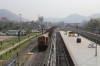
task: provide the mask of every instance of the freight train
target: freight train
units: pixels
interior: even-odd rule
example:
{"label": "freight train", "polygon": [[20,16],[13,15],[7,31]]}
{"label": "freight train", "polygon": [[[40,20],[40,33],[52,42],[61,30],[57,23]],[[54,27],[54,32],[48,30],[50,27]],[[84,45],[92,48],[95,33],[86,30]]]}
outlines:
{"label": "freight train", "polygon": [[51,36],[55,28],[55,26],[54,26],[50,28],[45,31],[46,32],[42,34],[44,35],[41,35],[38,39],[38,49],[39,51],[43,51],[47,49],[48,47]]}

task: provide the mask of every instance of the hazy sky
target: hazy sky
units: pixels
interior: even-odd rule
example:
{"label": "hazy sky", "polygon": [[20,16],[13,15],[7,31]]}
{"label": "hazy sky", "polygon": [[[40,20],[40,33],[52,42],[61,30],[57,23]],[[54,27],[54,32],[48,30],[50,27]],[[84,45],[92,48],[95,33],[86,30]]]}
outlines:
{"label": "hazy sky", "polygon": [[94,13],[100,13],[100,0],[0,0],[0,9],[5,9],[9,10],[14,13],[16,14],[20,14],[21,12],[22,16],[22,17],[32,20],[37,20],[38,14],[40,14],[42,16],[47,17],[51,17],[64,18],[71,14],[76,13],[81,14],[79,15],[89,16],[93,14]]}

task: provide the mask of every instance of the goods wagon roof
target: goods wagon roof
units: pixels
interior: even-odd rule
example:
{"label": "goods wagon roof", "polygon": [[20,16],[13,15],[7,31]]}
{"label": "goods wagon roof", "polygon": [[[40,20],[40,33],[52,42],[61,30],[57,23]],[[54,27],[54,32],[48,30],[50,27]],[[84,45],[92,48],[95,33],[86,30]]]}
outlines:
{"label": "goods wagon roof", "polygon": [[48,34],[50,33],[44,33],[44,34],[40,36],[43,36],[48,37]]}

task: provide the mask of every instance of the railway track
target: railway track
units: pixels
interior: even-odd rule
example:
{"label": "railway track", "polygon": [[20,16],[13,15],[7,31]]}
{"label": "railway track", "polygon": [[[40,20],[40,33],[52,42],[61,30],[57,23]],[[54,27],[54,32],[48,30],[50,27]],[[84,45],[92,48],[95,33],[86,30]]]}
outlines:
{"label": "railway track", "polygon": [[78,30],[74,28],[69,27],[65,28],[70,31],[73,31],[82,36],[90,40],[95,42],[96,43],[100,45],[100,38],[99,40],[100,36],[100,35],[97,35],[93,33],[82,30],[78,29]]}
{"label": "railway track", "polygon": [[57,46],[56,50],[57,48],[57,64],[55,65],[60,66],[69,66],[69,63],[68,63],[66,55],[62,44],[63,44],[61,40],[60,34],[58,32],[57,34],[57,38],[56,36],[57,40],[56,38],[57,42],[56,40]]}
{"label": "railway track", "polygon": [[56,61],[56,66],[74,66],[73,62],[66,47],[65,46],[63,41],[60,35],[60,33],[57,33],[56,36],[56,51],[57,55],[55,56],[57,56]]}
{"label": "railway track", "polygon": [[33,60],[32,60],[30,65],[28,66],[45,66],[47,62],[47,60],[48,54],[50,50],[50,43],[46,51],[40,52],[37,51],[37,49],[34,55]]}
{"label": "railway track", "polygon": [[38,52],[40,53],[36,53],[30,65],[28,66],[42,66],[43,64],[45,52]]}
{"label": "railway track", "polygon": [[[45,50],[47,51],[44,51],[38,52],[38,49],[34,50],[36,52],[32,52],[34,53],[34,56],[29,66],[46,66],[47,64],[48,57],[50,52],[51,46],[51,44],[49,44],[47,49]],[[51,42],[50,41],[50,43],[51,43]]]}
{"label": "railway track", "polygon": [[[6,66],[12,61],[15,59],[20,60],[18,59],[22,57],[20,56],[24,56],[23,55],[28,53],[29,51],[30,53],[30,48],[34,48],[36,46],[37,38],[29,44],[27,46],[17,53],[15,54],[17,55],[15,55],[11,58],[8,60],[7,59],[7,63],[6,61],[2,66]],[[18,64],[18,61],[17,62]]]}

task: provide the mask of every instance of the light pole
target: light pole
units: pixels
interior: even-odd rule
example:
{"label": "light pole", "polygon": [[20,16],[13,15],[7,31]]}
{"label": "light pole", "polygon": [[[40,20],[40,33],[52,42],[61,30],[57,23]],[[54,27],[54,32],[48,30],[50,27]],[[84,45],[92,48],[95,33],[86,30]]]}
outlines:
{"label": "light pole", "polygon": [[97,25],[97,20],[95,20],[96,24],[95,22],[96,28],[96,45],[95,52],[95,56],[97,56],[97,28],[98,30]]}
{"label": "light pole", "polygon": [[22,27],[21,20],[21,14],[19,14],[20,16],[20,30],[18,32],[18,36],[20,42],[21,31],[22,29],[21,25]]}
{"label": "light pole", "polygon": [[77,39],[79,35],[79,33],[78,35],[79,31],[78,28],[79,30],[78,24],[78,22],[76,26],[77,30]]}
{"label": "light pole", "polygon": [[92,17],[91,19],[90,23],[91,21],[90,27],[91,25],[91,34],[92,32]]}
{"label": "light pole", "polygon": [[97,56],[97,27],[96,29],[96,45],[95,52],[95,56]]}
{"label": "light pole", "polygon": [[22,29],[21,17],[22,14],[18,14],[20,15],[20,29]]}

